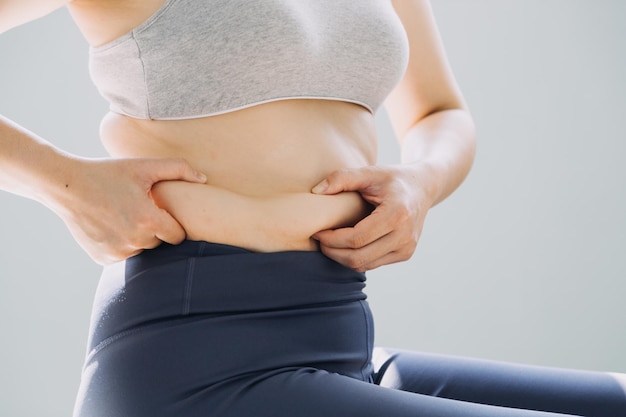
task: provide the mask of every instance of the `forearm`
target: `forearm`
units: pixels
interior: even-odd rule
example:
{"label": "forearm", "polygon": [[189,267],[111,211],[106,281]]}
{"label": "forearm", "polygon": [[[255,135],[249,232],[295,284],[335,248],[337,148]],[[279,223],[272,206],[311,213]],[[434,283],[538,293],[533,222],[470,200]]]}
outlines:
{"label": "forearm", "polygon": [[456,109],[436,112],[423,118],[411,128],[401,140],[401,159],[404,166],[415,174],[416,179],[422,187],[426,187],[425,191],[434,205],[446,198],[460,185],[467,175],[473,162],[475,150],[475,128],[471,117],[466,110]]}
{"label": "forearm", "polygon": [[39,137],[0,115],[0,189],[38,201],[53,209],[54,200],[70,186],[74,167],[77,158],[60,150]]}

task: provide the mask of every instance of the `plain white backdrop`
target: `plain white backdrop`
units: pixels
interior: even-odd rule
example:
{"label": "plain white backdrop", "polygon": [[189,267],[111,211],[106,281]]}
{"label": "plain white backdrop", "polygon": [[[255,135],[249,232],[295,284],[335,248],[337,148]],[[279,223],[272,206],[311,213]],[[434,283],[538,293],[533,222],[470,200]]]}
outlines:
{"label": "plain white backdrop", "polygon": [[[430,212],[418,250],[411,261],[371,271],[368,280],[369,299],[376,316],[378,345],[546,365],[626,372],[626,163],[626,25],[626,2],[619,0],[432,0],[452,66],[478,124],[478,151],[472,174],[455,194]],[[14,417],[40,415],[70,416],[84,353],[91,300],[100,270],[73,241],[60,220],[37,203],[0,192],[0,415]],[[98,141],[98,122],[107,109],[87,76],[87,46],[64,9],[0,36],[0,112],[66,150],[84,156],[106,156]],[[378,114],[382,164],[397,162],[397,147],[383,111]]]}

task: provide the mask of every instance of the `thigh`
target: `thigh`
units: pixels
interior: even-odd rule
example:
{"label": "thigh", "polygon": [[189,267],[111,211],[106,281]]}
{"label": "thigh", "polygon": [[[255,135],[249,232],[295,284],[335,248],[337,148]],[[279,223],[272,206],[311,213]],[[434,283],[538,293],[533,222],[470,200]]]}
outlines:
{"label": "thigh", "polygon": [[[387,388],[341,375],[311,368],[277,371],[244,380],[233,382],[231,387],[223,386],[224,391],[213,397],[211,409],[203,407],[201,400],[197,405],[197,411],[183,415],[188,416],[259,417],[433,417],[560,417],[565,415],[484,405],[418,394]],[[219,406],[215,406],[218,397]]]}
{"label": "thigh", "polygon": [[376,371],[376,383],[382,386],[426,395],[498,406],[547,411],[597,417],[613,417],[619,415],[626,415],[626,390],[618,375],[605,373],[569,370],[503,363],[499,362],[378,348],[374,352],[374,364]]}

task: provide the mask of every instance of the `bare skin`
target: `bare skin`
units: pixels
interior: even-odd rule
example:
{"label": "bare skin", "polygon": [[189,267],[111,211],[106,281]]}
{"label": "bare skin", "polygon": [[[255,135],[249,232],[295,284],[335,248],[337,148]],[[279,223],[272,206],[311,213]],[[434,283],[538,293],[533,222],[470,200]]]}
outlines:
{"label": "bare skin", "polygon": [[[0,176],[0,187],[41,201],[60,215],[84,249],[99,263],[111,263],[164,242],[177,243],[186,238],[232,244],[258,251],[297,250],[322,250],[327,256],[360,271],[408,259],[415,249],[428,209],[453,191],[467,174],[473,157],[474,135],[472,122],[448,67],[426,0],[400,0],[392,2],[407,30],[411,51],[408,73],[385,103],[402,146],[402,163],[394,166],[375,166],[377,141],[373,116],[365,108],[347,102],[324,100],[288,100],[265,104],[217,116],[188,120],[166,121],[139,120],[108,113],[101,126],[101,138],[113,160],[92,161],[65,154],[39,138],[8,123],[0,124],[0,161],[11,167],[6,176]],[[0,31],[33,19],[66,3],[89,44],[97,46],[117,38],[143,22],[161,6],[164,0],[0,0]],[[94,198],[93,189],[101,186],[107,189]]]}
{"label": "bare skin", "polygon": [[167,181],[156,184],[152,189],[152,195],[157,205],[171,213],[183,226],[189,239],[224,243],[244,247],[255,251],[316,250],[317,244],[310,236],[321,230],[354,225],[371,211],[369,206],[355,191],[329,196],[312,194],[309,190],[329,173],[340,168],[371,165],[375,156],[375,139],[372,115],[368,111],[354,104],[313,100],[289,100],[271,103],[213,117],[178,121],[144,121],[109,113],[103,122],[100,133],[106,148],[115,157],[182,157],[208,177],[207,184],[193,184],[182,181]]}

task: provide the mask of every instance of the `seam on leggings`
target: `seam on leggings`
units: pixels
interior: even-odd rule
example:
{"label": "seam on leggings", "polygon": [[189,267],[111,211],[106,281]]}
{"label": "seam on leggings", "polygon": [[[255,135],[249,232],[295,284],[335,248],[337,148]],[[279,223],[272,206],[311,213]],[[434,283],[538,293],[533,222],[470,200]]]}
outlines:
{"label": "seam on leggings", "polygon": [[195,266],[195,262],[196,258],[189,258],[187,261],[186,283],[182,311],[182,315],[188,315],[190,311],[191,301],[191,297],[193,278],[193,274]]}
{"label": "seam on leggings", "polygon": [[257,308],[249,310],[229,310],[209,312],[203,312],[201,311],[188,314],[187,316],[216,317],[233,316],[253,314],[256,315],[260,314],[290,311],[297,311],[310,309],[327,308],[343,306],[357,302],[362,302],[362,300],[343,300],[339,301],[333,301],[317,303],[304,304],[293,306],[286,306],[267,308]]}
{"label": "seam on leggings", "polygon": [[204,251],[207,245],[205,241],[201,241],[199,245],[198,246],[197,252],[197,256],[204,256]]}
{"label": "seam on leggings", "polygon": [[97,354],[104,349],[115,342],[125,337],[143,330],[143,328],[136,328],[134,329],[130,329],[116,334],[105,339],[90,351],[85,360],[85,364],[89,363],[93,358]]}
{"label": "seam on leggings", "polygon": [[[86,356],[85,360],[85,364],[89,363],[93,358],[97,354],[109,346],[122,339],[128,336],[148,330],[154,327],[162,324],[164,320],[158,319],[147,322],[143,324],[138,327],[134,327],[120,332],[106,338],[97,344]],[[170,318],[165,320],[166,321],[172,321],[172,318]]]}
{"label": "seam on leggings", "polygon": [[366,302],[362,300],[359,303],[361,307],[365,320],[365,340],[367,348],[367,352],[365,361],[361,368],[361,373],[363,381],[371,381],[371,375],[366,375],[365,372],[366,368],[370,365],[372,353],[369,341],[370,341],[370,329],[372,325],[367,313],[364,303]]}

